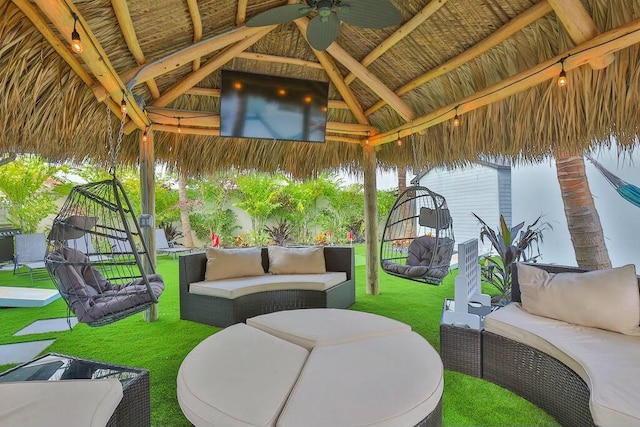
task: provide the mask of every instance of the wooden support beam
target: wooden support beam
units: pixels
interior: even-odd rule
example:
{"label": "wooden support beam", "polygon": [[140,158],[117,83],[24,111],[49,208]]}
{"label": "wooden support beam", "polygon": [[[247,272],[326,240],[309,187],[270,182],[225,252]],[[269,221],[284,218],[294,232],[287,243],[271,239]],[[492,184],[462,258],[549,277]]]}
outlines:
{"label": "wooden support beam", "polygon": [[[141,213],[151,215],[155,218],[155,159],[153,131],[150,128],[147,132],[146,142],[143,137],[143,132],[140,132],[139,148],[140,150],[140,183]],[[153,274],[157,263],[156,257],[155,226],[150,227],[141,228],[142,236],[146,244],[149,257],[143,256],[143,267],[146,274]],[[152,322],[158,320],[158,313],[157,304],[153,304],[144,313],[144,319],[148,322]]]}
{"label": "wooden support beam", "polygon": [[[365,68],[372,63],[395,45],[406,36],[408,35],[446,4],[448,0],[431,0],[422,10],[417,13],[408,21],[395,31],[392,35],[377,46],[368,54],[362,59],[361,63]],[[352,72],[345,77],[345,81],[348,85],[356,78],[355,74]]]}
{"label": "wooden support beam", "polygon": [[[133,56],[138,65],[142,65],[146,63],[146,60],[140,46],[130,14],[126,0],[111,0],[112,6],[125,41],[129,50]],[[150,79],[147,83],[147,85],[153,98],[158,98],[160,94],[158,87],[154,80]]]}
{"label": "wooden support beam", "polygon": [[[198,43],[202,38],[202,22],[197,1],[198,0],[187,0],[188,8],[190,13],[193,26],[194,35],[193,38],[193,44]],[[193,64],[193,71],[199,70],[201,63],[201,58],[199,57],[194,59]]]}
{"label": "wooden support beam", "polygon": [[323,69],[322,65],[316,62],[308,61],[297,58],[278,56],[260,53],[248,52],[243,52],[237,56],[239,58],[258,61],[263,61],[267,62],[289,64],[296,65],[309,68],[319,69]]}
{"label": "wooden support beam", "polygon": [[[69,44],[71,40],[71,33],[74,27],[74,19],[72,13],[76,13],[79,18],[77,29],[83,43],[84,51],[79,55],[95,77],[106,89],[112,99],[121,99],[123,90],[125,86],[110,62],[108,56],[78,11],[73,4],[67,4],[62,0],[34,0],[36,4]],[[143,111],[130,93],[125,92],[129,109],[128,114],[134,124],[132,128],[145,128],[149,123]]]}
{"label": "wooden support beam", "polygon": [[[555,12],[558,18],[571,37],[575,44],[579,44],[583,43],[597,36],[599,32],[593,20],[584,7],[580,0],[548,0]],[[588,64],[595,70],[605,68],[615,60],[613,54],[609,54],[602,57],[592,59]]]}
{"label": "wooden support beam", "polygon": [[230,31],[226,33],[217,35],[186,48],[153,62],[148,64],[140,70],[136,74],[128,83],[129,88],[153,78],[174,70],[186,64],[211,53],[225,48],[230,45],[247,39],[257,34],[262,34],[265,29],[269,31],[277,26],[269,26],[265,27],[242,27]]}
{"label": "wooden support beam", "polygon": [[[360,105],[351,89],[347,86],[338,68],[331,58],[327,53],[313,49],[312,50],[337,90],[340,94],[358,122],[363,125],[368,125],[369,122],[363,111],[362,106]],[[306,41],[306,29],[309,21],[305,18],[295,19],[294,21]]]}
{"label": "wooden support beam", "polygon": [[[509,21],[499,29],[486,38],[457,56],[434,68],[404,85],[395,91],[396,95],[401,96],[434,79],[452,71],[479,56],[528,26],[537,20],[552,12],[552,8],[547,0],[541,0],[540,2]],[[385,100],[381,100],[365,111],[365,115],[369,116],[386,104]]]}
{"label": "wooden support beam", "polygon": [[236,24],[237,26],[241,26],[245,24],[247,7],[248,0],[238,0],[237,12],[236,19]]}
{"label": "wooden support beam", "polygon": [[619,51],[640,42],[640,19],[636,19],[624,25],[606,32],[584,43],[530,69],[517,74],[474,94],[431,112],[416,119],[410,125],[404,125],[372,137],[371,144],[378,145],[395,141],[399,132],[401,137],[419,132],[453,118],[457,110],[459,115],[507,98],[548,80],[557,78],[562,68],[560,61],[564,60],[564,70],[569,71],[589,63],[593,59]]}
{"label": "wooden support beam", "polygon": [[377,196],[376,173],[377,167],[375,149],[370,144],[363,147],[364,189],[364,197],[365,201],[364,212],[365,241],[366,249],[366,293],[372,295],[379,295],[379,279],[378,274],[379,270],[378,251],[377,214]]}

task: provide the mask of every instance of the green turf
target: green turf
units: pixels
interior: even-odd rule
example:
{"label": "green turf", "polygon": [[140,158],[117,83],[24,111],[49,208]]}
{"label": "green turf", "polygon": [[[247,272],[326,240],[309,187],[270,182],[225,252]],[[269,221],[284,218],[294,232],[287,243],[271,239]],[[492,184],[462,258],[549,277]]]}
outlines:
{"label": "green turf", "polygon": [[[164,277],[166,286],[159,305],[159,321],[147,324],[139,314],[107,326],[92,328],[80,324],[70,331],[15,337],[11,335],[36,320],[63,317],[68,312],[62,299],[41,308],[0,308],[0,344],[55,338],[56,342],[44,352],[50,351],[118,364],[150,369],[152,420],[154,426],[185,426],[190,425],[181,413],[176,396],[176,378],[179,367],[186,354],[202,340],[220,329],[179,319],[178,263],[166,257],[159,257],[158,270]],[[454,372],[446,371],[443,402],[445,426],[548,426],[557,424],[551,417],[525,400],[491,383]],[[429,286],[380,273],[380,295],[372,296],[365,293],[365,266],[357,262],[356,272],[357,294],[353,309],[376,313],[408,323],[439,350],[439,324],[444,297],[453,297],[453,274],[449,275],[441,286]],[[14,277],[11,272],[0,272],[0,286],[31,286],[28,279]],[[53,288],[52,282],[42,281],[33,286]],[[355,248],[359,259],[363,259],[364,247],[360,245]],[[0,366],[1,372],[11,366]]]}

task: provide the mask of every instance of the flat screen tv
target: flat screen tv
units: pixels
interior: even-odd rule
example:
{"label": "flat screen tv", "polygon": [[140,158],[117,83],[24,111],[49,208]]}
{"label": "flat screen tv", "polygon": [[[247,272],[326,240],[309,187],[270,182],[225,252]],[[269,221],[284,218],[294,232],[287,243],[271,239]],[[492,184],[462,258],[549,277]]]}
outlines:
{"label": "flat screen tv", "polygon": [[226,70],[221,71],[220,135],[226,137],[255,138],[266,139],[317,142],[325,142],[325,136],[327,115],[328,83]]}

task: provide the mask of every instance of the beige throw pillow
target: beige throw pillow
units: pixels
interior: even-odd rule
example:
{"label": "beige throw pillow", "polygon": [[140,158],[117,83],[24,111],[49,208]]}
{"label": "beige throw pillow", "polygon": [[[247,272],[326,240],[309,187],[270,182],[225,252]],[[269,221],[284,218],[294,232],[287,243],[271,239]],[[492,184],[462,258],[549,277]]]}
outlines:
{"label": "beige throw pillow", "polygon": [[323,247],[288,248],[277,246],[268,246],[269,262],[269,272],[273,274],[302,274],[325,273],[326,269]]}
{"label": "beige throw pillow", "polygon": [[627,265],[622,267],[581,273],[563,273],[553,274],[539,268],[518,263],[518,281],[520,285],[522,304],[524,310],[532,314],[555,319],[578,325],[598,328],[629,335],[640,335],[640,294],[634,265]]}
{"label": "beige throw pillow", "polygon": [[205,276],[205,280],[209,281],[240,277],[259,276],[265,274],[262,264],[261,248],[224,249],[216,248],[210,248],[206,250],[207,262]]}

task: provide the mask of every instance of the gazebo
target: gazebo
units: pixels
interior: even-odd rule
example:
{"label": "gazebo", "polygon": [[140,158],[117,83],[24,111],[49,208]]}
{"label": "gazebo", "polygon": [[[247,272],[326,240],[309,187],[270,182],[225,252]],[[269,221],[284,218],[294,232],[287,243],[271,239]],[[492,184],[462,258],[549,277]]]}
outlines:
{"label": "gazebo", "polygon": [[[388,0],[403,16],[400,23],[382,28],[367,28],[342,22],[334,42],[321,51],[310,47],[306,33],[317,10],[278,25],[246,26],[247,19],[288,2],[277,0],[137,0],[7,0],[2,2],[0,65],[0,118],[2,125],[0,148],[3,152],[37,152],[51,160],[107,160],[105,108],[120,118],[123,103],[127,107],[120,161],[140,164],[142,180],[153,189],[153,164],[158,160],[192,176],[230,167],[285,171],[295,176],[310,175],[327,168],[344,168],[365,173],[368,291],[377,292],[377,233],[375,221],[375,167],[459,164],[477,158],[478,154],[507,156],[519,160],[531,160],[555,154],[570,155],[614,139],[627,150],[637,145],[640,119],[640,0]],[[326,131],[324,144],[221,136],[221,70],[232,70],[329,82]],[[337,9],[369,2],[372,15],[381,0],[305,1],[300,6],[322,7],[334,15]],[[153,192],[143,192],[143,209],[153,213]]]}

